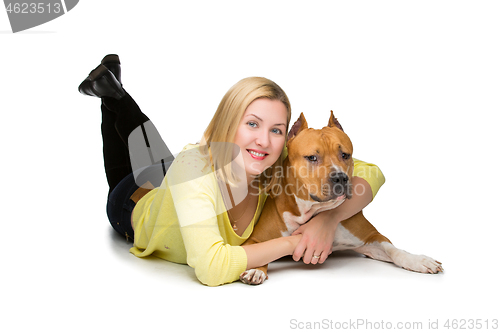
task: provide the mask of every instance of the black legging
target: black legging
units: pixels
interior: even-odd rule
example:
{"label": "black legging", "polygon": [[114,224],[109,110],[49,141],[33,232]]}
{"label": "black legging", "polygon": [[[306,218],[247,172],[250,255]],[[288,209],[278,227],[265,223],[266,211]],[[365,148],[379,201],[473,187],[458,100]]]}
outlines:
{"label": "black legging", "polygon": [[114,189],[119,182],[133,171],[130,160],[127,140],[131,132],[136,128],[150,119],[144,114],[143,114],[139,107],[128,93],[122,99],[118,100],[108,97],[104,97],[101,104],[102,118],[101,130],[103,142],[104,165],[110,193]]}
{"label": "black legging", "polygon": [[[134,130],[141,128],[139,136],[149,151],[151,147],[157,150],[155,155],[160,156],[156,161],[150,152],[150,160],[141,162],[151,165],[157,163],[163,164],[164,170],[166,173],[166,165],[173,160],[173,157],[147,116],[142,112],[137,104],[127,92],[124,97],[119,100],[108,97],[102,98],[101,111],[102,109],[102,119],[101,130],[103,141],[103,150],[105,171],[111,193],[121,180],[134,171],[130,159],[130,152],[128,143],[129,137]],[[159,186],[158,181],[149,179],[141,179],[138,185],[142,185],[149,180],[155,185]],[[145,127],[147,122],[149,122],[149,126]]]}
{"label": "black legging", "polygon": [[[128,238],[133,238],[133,230],[130,224],[130,216],[135,204],[129,197],[142,185],[149,181],[155,187],[159,186],[169,164],[173,159],[172,155],[152,124],[146,124],[151,121],[140,109],[137,104],[127,92],[124,97],[119,100],[108,97],[104,97],[101,104],[102,118],[101,128],[103,143],[104,166],[109,187],[107,210],[109,220],[114,229],[122,235]],[[136,133],[137,140],[142,141],[145,149],[149,150],[149,159],[141,165],[151,165],[138,171],[134,170],[130,161],[129,138],[132,132]],[[153,143],[156,150],[155,156],[161,156],[160,160],[154,160],[150,147]],[[153,138],[155,142],[149,142]]]}

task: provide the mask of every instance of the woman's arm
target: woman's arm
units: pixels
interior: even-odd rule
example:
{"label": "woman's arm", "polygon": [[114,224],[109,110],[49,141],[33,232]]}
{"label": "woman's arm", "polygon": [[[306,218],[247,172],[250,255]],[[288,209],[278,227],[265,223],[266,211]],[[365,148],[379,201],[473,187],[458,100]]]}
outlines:
{"label": "woman's arm", "polygon": [[301,234],[297,235],[279,238],[270,240],[260,243],[245,245],[242,246],[246,253],[247,257],[247,269],[263,266],[286,255],[292,255],[302,236]]}
{"label": "woman's arm", "polygon": [[[295,231],[292,235],[302,234],[303,236],[296,248],[293,254],[293,259],[297,261],[303,258],[303,262],[307,264],[312,263],[323,263],[327,258],[331,251],[336,229],[340,222],[349,218],[359,212],[371,202],[373,198],[371,186],[365,179],[358,177],[353,177],[352,183],[353,185],[353,195],[351,199],[347,200],[338,207],[334,209],[320,213],[305,224]],[[320,255],[320,259],[312,258],[315,255]]]}

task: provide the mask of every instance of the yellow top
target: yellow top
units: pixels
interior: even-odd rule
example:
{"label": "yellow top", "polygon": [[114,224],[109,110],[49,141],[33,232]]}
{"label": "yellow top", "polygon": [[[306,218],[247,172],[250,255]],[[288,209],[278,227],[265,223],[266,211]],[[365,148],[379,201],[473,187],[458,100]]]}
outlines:
{"label": "yellow top", "polygon": [[[136,205],[133,216],[134,235],[134,246],[129,251],[140,258],[152,255],[173,262],[187,264],[195,269],[195,274],[201,283],[212,286],[228,283],[238,280],[241,273],[245,271],[247,263],[246,251],[240,246],[249,237],[265,203],[266,195],[260,194],[256,212],[251,222],[240,238],[234,231],[229,220],[219,186],[211,165],[198,149],[198,145],[187,145],[172,163],[161,186],[149,192]],[[374,196],[385,181],[383,174],[377,166],[360,161],[355,159],[354,175],[364,178],[370,184]]]}

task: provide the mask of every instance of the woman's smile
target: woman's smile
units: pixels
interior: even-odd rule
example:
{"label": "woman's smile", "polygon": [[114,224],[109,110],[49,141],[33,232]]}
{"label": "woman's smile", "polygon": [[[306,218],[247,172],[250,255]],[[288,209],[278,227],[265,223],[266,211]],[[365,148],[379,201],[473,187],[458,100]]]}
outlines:
{"label": "woman's smile", "polygon": [[266,153],[258,150],[248,149],[247,150],[251,157],[257,160],[264,160],[269,154]]}

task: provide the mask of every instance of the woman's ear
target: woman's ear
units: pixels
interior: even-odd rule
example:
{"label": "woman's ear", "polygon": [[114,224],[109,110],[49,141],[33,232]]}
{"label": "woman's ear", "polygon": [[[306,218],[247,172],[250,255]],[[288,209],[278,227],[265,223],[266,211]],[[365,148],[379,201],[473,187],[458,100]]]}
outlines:
{"label": "woman's ear", "polygon": [[333,111],[331,111],[330,118],[328,123],[328,127],[336,127],[343,131],[343,129],[341,125],[338,121],[334,116]]}
{"label": "woman's ear", "polygon": [[300,115],[300,116],[289,131],[287,141],[291,140],[293,138],[298,135],[301,131],[308,128],[308,124],[302,112]]}

